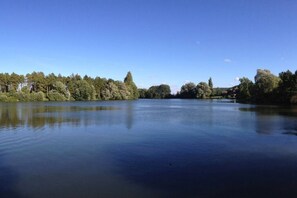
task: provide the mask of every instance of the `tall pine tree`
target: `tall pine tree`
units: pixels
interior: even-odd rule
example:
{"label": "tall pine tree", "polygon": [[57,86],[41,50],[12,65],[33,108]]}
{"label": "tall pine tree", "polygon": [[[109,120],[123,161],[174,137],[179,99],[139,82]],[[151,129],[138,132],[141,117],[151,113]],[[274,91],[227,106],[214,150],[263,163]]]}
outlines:
{"label": "tall pine tree", "polygon": [[138,99],[139,97],[139,95],[137,87],[133,81],[133,78],[131,72],[129,71],[126,76],[124,80],[125,85],[126,85],[129,92],[130,92],[129,99]]}

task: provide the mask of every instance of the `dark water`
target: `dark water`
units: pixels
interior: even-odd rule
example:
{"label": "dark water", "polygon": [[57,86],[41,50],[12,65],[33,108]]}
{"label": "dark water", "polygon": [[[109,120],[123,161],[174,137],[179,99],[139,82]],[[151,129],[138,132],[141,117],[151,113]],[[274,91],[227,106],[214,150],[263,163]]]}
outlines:
{"label": "dark water", "polygon": [[112,197],[116,198],[125,197],[196,197],[200,198],[245,197],[274,197],[297,198],[297,108],[269,106],[259,106],[238,104],[225,101],[189,100],[140,100],[138,101],[67,103],[0,103],[0,197],[51,198]]}

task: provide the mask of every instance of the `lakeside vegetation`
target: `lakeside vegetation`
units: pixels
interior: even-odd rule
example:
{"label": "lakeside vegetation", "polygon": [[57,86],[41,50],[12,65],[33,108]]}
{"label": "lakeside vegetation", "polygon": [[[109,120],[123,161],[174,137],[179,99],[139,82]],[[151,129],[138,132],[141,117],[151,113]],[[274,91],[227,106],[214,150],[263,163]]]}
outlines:
{"label": "lakeside vegetation", "polygon": [[209,78],[208,82],[201,82],[196,85],[195,83],[191,82],[185,83],[187,84],[182,85],[181,89],[175,94],[171,94],[171,90],[169,85],[163,84],[162,84],[158,86],[152,86],[148,89],[138,89],[140,98],[153,99],[169,99],[173,98],[188,99],[214,99],[231,98],[235,98],[235,94],[233,89],[231,88],[218,88],[220,87],[214,88],[213,85],[212,78]]}
{"label": "lakeside vegetation", "polygon": [[281,73],[277,76],[273,74],[268,70],[264,70],[258,69],[255,77],[253,82],[246,77],[240,78],[240,83],[237,87],[237,98],[240,102],[244,102],[262,104],[297,104],[297,69],[294,74],[290,70]]}
{"label": "lakeside vegetation", "polygon": [[123,82],[104,78],[97,77],[93,78],[86,75],[82,78],[79,74],[67,76],[51,74],[46,75],[42,72],[33,72],[24,76],[14,73],[10,74],[6,73],[0,73],[0,101],[5,102],[30,101],[78,101],[101,100],[129,100],[141,98],[154,99],[167,99],[171,98],[192,99],[208,99],[233,98],[240,102],[262,104],[297,104],[297,70],[294,74],[289,70],[281,73],[277,76],[273,74],[268,70],[264,70],[258,69],[253,82],[249,79],[245,77],[239,78],[240,84],[230,88],[214,88],[212,78],[209,78],[208,82],[201,82],[197,84],[190,82],[184,84],[176,94],[172,94],[170,86],[165,84],[152,86],[148,89],[138,89],[133,80],[131,72],[128,72]]}
{"label": "lakeside vegetation", "polygon": [[78,101],[101,100],[122,100],[137,99],[139,96],[137,88],[133,80],[131,72],[128,72],[123,82],[104,78],[97,77],[93,78],[86,75],[83,77],[77,74],[68,76],[56,75],[52,73],[47,75],[42,72],[33,72],[26,75],[19,75],[15,73],[10,74],[6,73],[0,73],[0,101],[5,102],[30,101]]}
{"label": "lakeside vegetation", "polygon": [[184,84],[176,95],[170,95],[170,87],[167,85],[153,86],[148,89],[139,89],[140,98],[156,98],[160,99],[167,98],[196,99],[230,98],[236,99],[239,102],[247,103],[264,104],[297,104],[297,71],[294,73],[288,70],[289,71],[282,72],[277,76],[273,74],[268,70],[264,69],[258,69],[253,82],[249,79],[245,77],[239,79],[240,84],[230,88],[213,88],[213,83],[211,77],[206,84],[206,82],[201,82],[196,85],[195,83],[191,82]]}

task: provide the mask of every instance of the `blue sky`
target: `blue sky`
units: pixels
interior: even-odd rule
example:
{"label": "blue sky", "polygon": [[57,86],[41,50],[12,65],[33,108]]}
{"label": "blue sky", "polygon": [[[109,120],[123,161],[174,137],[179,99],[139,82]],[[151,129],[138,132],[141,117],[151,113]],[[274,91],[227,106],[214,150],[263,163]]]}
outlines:
{"label": "blue sky", "polygon": [[215,86],[228,86],[236,84],[235,78],[245,76],[253,79],[257,69],[262,68],[270,69],[275,74],[288,69],[294,72],[297,68],[297,1],[293,0],[124,0],[34,0],[0,0],[0,72],[13,72],[24,74],[34,71],[42,71],[47,74],[52,72],[67,75],[78,73],[82,75],[98,76],[122,80],[128,71],[132,72],[134,80],[139,87],[147,87],[158,84],[165,83],[169,84],[174,91],[179,89],[182,84],[189,81],[196,82],[205,81],[212,77]]}

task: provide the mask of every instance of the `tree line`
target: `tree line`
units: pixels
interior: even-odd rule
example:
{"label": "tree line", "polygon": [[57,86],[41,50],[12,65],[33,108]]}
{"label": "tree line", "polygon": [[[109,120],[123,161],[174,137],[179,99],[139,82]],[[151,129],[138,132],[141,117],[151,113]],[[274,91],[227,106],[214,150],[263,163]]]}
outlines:
{"label": "tree line", "polygon": [[273,74],[268,70],[258,69],[253,82],[246,77],[240,78],[240,84],[231,88],[214,88],[212,78],[209,78],[208,82],[201,82],[197,84],[190,82],[184,84],[176,94],[171,94],[171,89],[169,85],[164,84],[152,86],[148,89],[138,89],[133,80],[131,72],[128,72],[123,81],[114,81],[116,80],[97,77],[93,78],[86,75],[83,77],[77,74],[68,76],[56,75],[52,73],[47,75],[42,72],[33,72],[24,76],[14,73],[10,74],[6,73],[0,73],[0,101],[66,101],[107,100],[125,100],[142,98],[155,99],[177,98],[186,99],[230,98],[235,98],[240,102],[266,104],[297,104],[297,70],[294,74],[289,70],[281,73],[277,76]]}
{"label": "tree line", "polygon": [[264,69],[258,69],[253,82],[249,79],[245,77],[241,78],[238,87],[237,99],[241,102],[257,103],[262,104],[297,104],[297,71],[294,73],[288,70],[289,71],[282,72],[277,76],[273,74],[268,70]]}
{"label": "tree line", "polygon": [[162,84],[158,86],[152,86],[148,89],[139,89],[139,92],[140,98],[157,99],[172,98],[195,99],[203,99],[210,98],[214,96],[218,96],[218,94],[217,90],[213,88],[213,85],[212,78],[209,78],[208,83],[204,82],[201,82],[196,85],[195,83],[191,82],[185,84],[181,87],[180,91],[175,94],[176,95],[171,94],[171,90],[169,85],[163,84]]}
{"label": "tree line", "polygon": [[254,78],[254,82],[249,79],[245,77],[239,78],[240,84],[230,88],[214,88],[213,85],[212,78],[209,78],[208,83],[204,82],[201,82],[197,84],[190,82],[183,85],[178,93],[174,95],[170,94],[170,86],[164,84],[157,86],[153,86],[148,89],[139,89],[140,98],[156,98],[160,99],[167,98],[195,99],[222,98],[230,98],[237,99],[238,102],[248,103],[263,104],[297,104],[297,70],[294,74],[290,70],[282,72],[277,76],[273,74],[267,69],[258,69],[256,74]]}
{"label": "tree line", "polygon": [[93,78],[86,75],[82,77],[78,74],[68,76],[56,75],[52,73],[47,75],[42,72],[33,72],[25,75],[21,75],[14,73],[0,73],[0,101],[8,102],[13,101],[76,101],[99,100],[122,100],[137,99],[139,96],[137,87],[133,81],[132,72],[128,72],[123,82],[104,78],[97,77]]}

